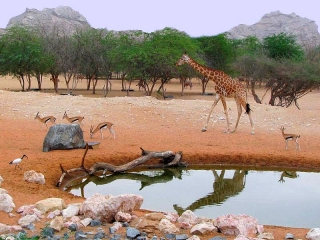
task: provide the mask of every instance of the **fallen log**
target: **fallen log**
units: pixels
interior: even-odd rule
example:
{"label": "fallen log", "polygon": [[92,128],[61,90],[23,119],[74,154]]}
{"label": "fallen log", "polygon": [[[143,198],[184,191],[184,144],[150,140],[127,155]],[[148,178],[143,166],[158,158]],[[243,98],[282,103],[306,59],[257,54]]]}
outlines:
{"label": "fallen log", "polygon": [[[160,159],[161,165],[156,166],[163,168],[163,167],[186,166],[186,164],[182,162],[182,152],[180,151],[176,153],[172,151],[163,151],[161,152],[144,150],[143,148],[140,148],[142,152],[142,156],[127,163],[119,166],[115,166],[115,165],[103,162],[99,162],[95,163],[87,170],[84,166],[84,162],[88,149],[88,144],[86,144],[86,148],[81,162],[81,166],[77,168],[69,169],[71,170],[65,170],[61,163],[60,166],[62,173],[56,186],[60,187],[66,175],[76,172],[85,172],[87,175],[79,174],[83,177],[88,175],[92,175],[102,170],[104,175],[109,171],[113,173],[118,173],[127,171],[144,163],[152,159],[156,158]],[[68,182],[73,180],[79,178],[79,176],[73,176]],[[64,183],[65,186],[68,183]]]}

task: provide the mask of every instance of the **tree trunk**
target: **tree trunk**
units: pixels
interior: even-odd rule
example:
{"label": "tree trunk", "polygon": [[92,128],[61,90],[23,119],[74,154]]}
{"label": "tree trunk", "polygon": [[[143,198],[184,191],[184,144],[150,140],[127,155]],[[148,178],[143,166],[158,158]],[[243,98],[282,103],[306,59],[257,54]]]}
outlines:
{"label": "tree trunk", "polygon": [[[60,166],[62,173],[59,180],[56,185],[56,186],[60,187],[62,184],[67,185],[63,181],[64,177],[70,173],[81,172],[76,175],[81,175],[81,177],[88,175],[92,175],[102,170],[104,175],[108,171],[113,173],[117,173],[124,172],[140,165],[146,162],[151,159],[156,158],[161,158],[160,162],[161,164],[157,167],[165,167],[182,166],[186,167],[186,164],[182,162],[182,152],[163,151],[163,152],[148,151],[141,148],[142,152],[142,156],[129,162],[129,163],[118,166],[103,162],[97,162],[88,169],[84,167],[84,163],[85,157],[89,148],[88,144],[86,144],[86,148],[82,159],[81,166],[77,168],[74,168],[69,170],[65,170],[60,163]],[[84,171],[87,174],[83,174]],[[74,177],[78,179],[78,176]]]}
{"label": "tree trunk", "polygon": [[253,96],[255,101],[260,104],[261,104],[261,101],[257,94],[256,95],[255,88],[255,81],[251,80],[253,81],[250,81],[251,92]]}
{"label": "tree trunk", "polygon": [[38,85],[38,89],[41,90],[42,90],[42,74],[36,74],[36,77]]}
{"label": "tree trunk", "polygon": [[18,75],[18,78],[20,85],[22,89],[23,92],[25,89],[24,90],[25,86],[24,76],[22,73],[19,77]]}

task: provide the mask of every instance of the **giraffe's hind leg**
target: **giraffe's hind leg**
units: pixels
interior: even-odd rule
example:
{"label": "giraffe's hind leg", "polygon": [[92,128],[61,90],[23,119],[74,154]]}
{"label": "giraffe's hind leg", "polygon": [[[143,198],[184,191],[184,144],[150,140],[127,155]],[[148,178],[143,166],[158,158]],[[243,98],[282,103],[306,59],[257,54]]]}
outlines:
{"label": "giraffe's hind leg", "polygon": [[224,112],[226,116],[227,126],[226,133],[230,133],[230,122],[227,108],[226,101],[224,97],[221,97],[222,105],[223,103]]}
{"label": "giraffe's hind leg", "polygon": [[251,134],[253,135],[255,134],[254,129],[254,125],[252,120],[251,113],[252,112],[250,108],[249,104],[248,104],[244,101],[240,101],[236,99],[236,103],[238,111],[238,116],[236,124],[234,130],[233,129],[232,133],[236,131],[238,126],[239,122],[242,112],[242,106],[245,109],[246,113],[247,114],[248,114],[251,126]]}
{"label": "giraffe's hind leg", "polygon": [[234,133],[236,131],[238,126],[239,122],[242,112],[242,108],[240,102],[236,100],[237,109],[238,111],[238,115],[235,127],[233,131],[231,132]]}

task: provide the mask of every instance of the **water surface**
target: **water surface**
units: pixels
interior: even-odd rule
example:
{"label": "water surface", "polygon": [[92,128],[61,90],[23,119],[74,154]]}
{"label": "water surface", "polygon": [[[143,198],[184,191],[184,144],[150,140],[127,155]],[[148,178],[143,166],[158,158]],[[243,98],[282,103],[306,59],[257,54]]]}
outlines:
{"label": "water surface", "polygon": [[226,214],[247,214],[257,218],[259,224],[309,228],[319,227],[320,207],[319,209],[320,191],[319,185],[320,179],[320,173],[314,172],[241,170],[231,169],[212,169],[196,170],[183,168],[179,169],[172,169],[152,170],[110,175],[103,177],[91,177],[87,179],[83,179],[80,185],[71,187],[66,190],[74,194],[88,198],[96,193],[117,195],[127,193],[138,194],[144,197],[142,208],[157,211],[181,213],[189,208],[198,216],[208,217],[213,219]]}

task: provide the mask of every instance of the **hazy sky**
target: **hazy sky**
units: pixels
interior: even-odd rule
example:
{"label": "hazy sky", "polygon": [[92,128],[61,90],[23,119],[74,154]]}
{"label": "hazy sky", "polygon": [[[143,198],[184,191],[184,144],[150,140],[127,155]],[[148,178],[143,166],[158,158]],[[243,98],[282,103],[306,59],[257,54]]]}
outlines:
{"label": "hazy sky", "polygon": [[8,0],[1,1],[0,16],[0,28],[5,28],[11,18],[21,14],[28,8],[34,8],[38,10],[45,8],[54,8],[60,6],[69,6],[84,16],[92,27],[97,28],[105,28],[109,30],[141,30],[145,32],[152,32],[156,30],[160,30],[166,27],[171,27],[185,32],[193,37],[204,36],[202,35],[211,36],[227,31],[240,24],[250,25],[259,21],[263,15],[275,11],[279,11],[285,14],[289,14],[294,13],[298,15],[315,21],[319,27],[320,21],[320,15],[317,0],[267,0],[263,1],[257,0],[222,0],[220,1],[210,0],[110,0]]}

